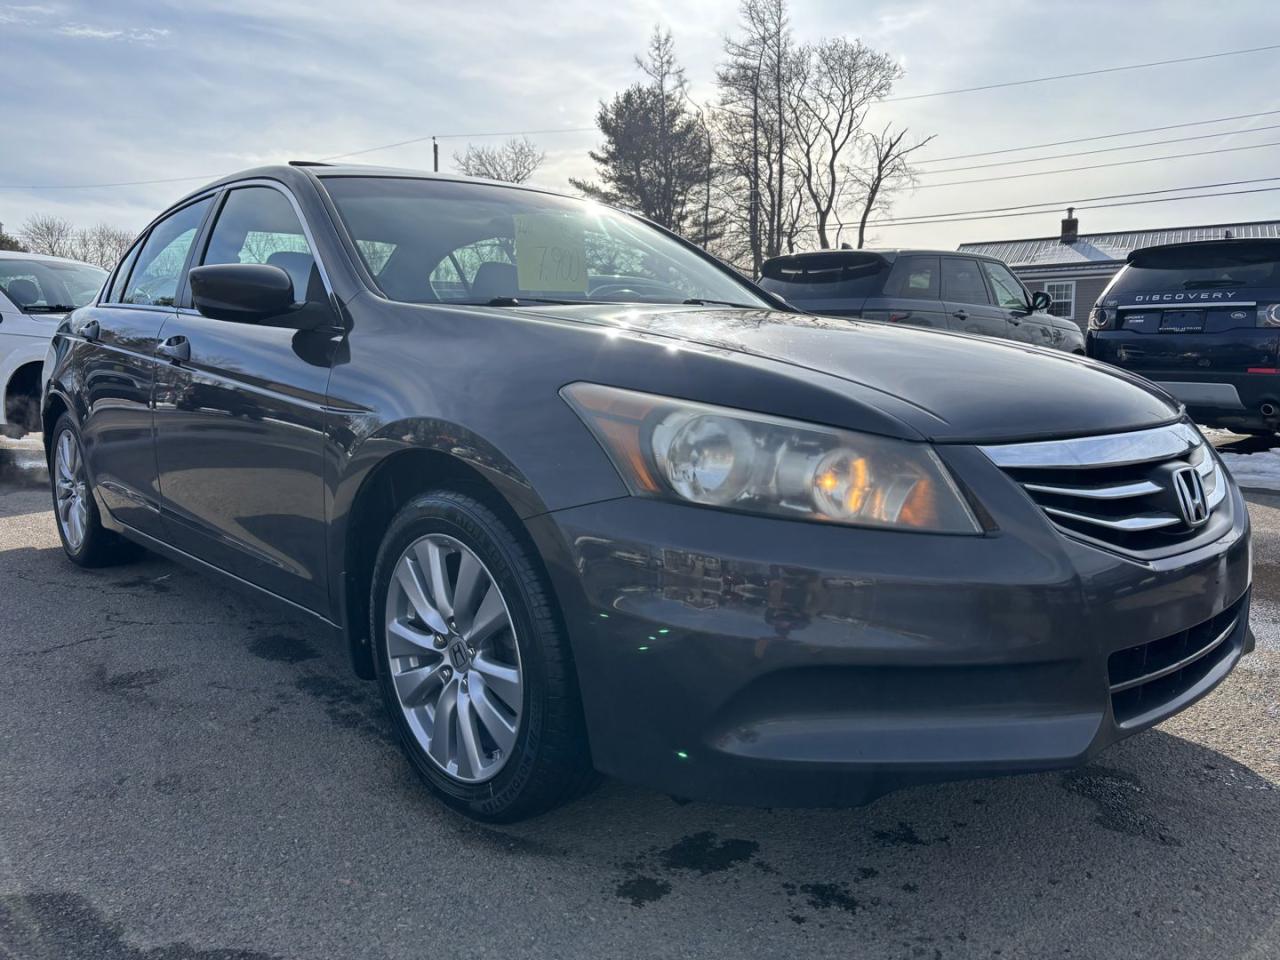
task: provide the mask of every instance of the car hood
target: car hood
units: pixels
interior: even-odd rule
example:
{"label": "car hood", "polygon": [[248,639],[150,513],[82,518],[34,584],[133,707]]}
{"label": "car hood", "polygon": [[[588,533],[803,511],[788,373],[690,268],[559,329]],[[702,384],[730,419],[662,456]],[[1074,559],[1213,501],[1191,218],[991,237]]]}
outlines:
{"label": "car hood", "polygon": [[675,305],[586,305],[538,308],[527,313],[608,326],[751,355],[834,376],[883,395],[893,414],[927,438],[942,442],[986,442],[1118,432],[1168,422],[1182,414],[1177,401],[1141,377],[1076,356],[1012,342],[945,332],[766,310],[690,307]]}

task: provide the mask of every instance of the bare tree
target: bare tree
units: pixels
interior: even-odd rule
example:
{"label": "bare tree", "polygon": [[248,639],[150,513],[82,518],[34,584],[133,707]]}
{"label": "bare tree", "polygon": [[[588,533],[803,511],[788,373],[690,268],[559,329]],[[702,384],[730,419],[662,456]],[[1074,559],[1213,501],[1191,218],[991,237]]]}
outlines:
{"label": "bare tree", "polygon": [[545,155],[528,137],[513,138],[496,147],[469,145],[462,154],[454,153],[454,166],[462,173],[469,176],[515,183],[523,183],[531,177],[545,160]]}
{"label": "bare tree", "polygon": [[869,134],[866,140],[864,160],[857,169],[851,169],[848,174],[861,190],[859,227],[856,246],[859,250],[864,246],[868,220],[874,212],[887,209],[892,192],[914,181],[914,172],[908,162],[909,156],[933,140],[933,134],[910,145],[903,144],[908,132],[905,127],[895,133],[887,123],[880,132]]}
{"label": "bare tree", "polygon": [[860,42],[835,37],[800,49],[794,81],[789,90],[795,132],[793,150],[794,163],[812,213],[820,248],[830,248],[829,224],[840,203],[850,154],[868,139],[862,129],[869,106],[888,94],[903,71],[889,55],[874,51]]}
{"label": "bare tree", "polygon": [[44,255],[75,258],[76,227],[69,221],[52,215],[35,215],[27,219],[19,230],[18,237],[30,252]]}
{"label": "bare tree", "polygon": [[99,223],[91,227],[76,232],[73,238],[73,258],[102,267],[109,270],[121,259],[134,239],[134,235],[129,231],[103,223]]}
{"label": "bare tree", "polygon": [[801,205],[796,203],[796,185],[788,167],[794,141],[790,90],[796,82],[801,65],[790,31],[786,0],[741,0],[742,35],[728,38],[725,45],[726,60],[716,75],[720,91],[719,132],[725,156],[723,189],[727,212],[735,207],[746,211],[745,246],[749,248],[753,273],[758,274],[762,260],[793,247]]}

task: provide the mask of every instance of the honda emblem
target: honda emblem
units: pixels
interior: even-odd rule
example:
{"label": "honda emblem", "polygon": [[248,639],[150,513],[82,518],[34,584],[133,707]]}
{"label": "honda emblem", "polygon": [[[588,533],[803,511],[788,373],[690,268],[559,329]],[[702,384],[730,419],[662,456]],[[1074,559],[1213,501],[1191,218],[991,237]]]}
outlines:
{"label": "honda emblem", "polygon": [[1206,523],[1209,517],[1209,510],[1201,476],[1195,468],[1187,467],[1176,471],[1173,476],[1173,485],[1183,519],[1189,527],[1196,528]]}

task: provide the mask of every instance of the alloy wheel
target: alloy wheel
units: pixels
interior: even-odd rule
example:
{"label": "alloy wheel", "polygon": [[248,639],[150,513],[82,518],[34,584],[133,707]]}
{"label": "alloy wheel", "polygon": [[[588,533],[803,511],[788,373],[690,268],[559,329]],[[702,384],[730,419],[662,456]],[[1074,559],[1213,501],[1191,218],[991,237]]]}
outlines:
{"label": "alloy wheel", "polygon": [[83,461],[77,439],[71,430],[67,429],[60,433],[55,444],[54,473],[56,508],[59,526],[66,541],[73,552],[78,551],[84,543],[89,521],[88,508],[88,494]]}
{"label": "alloy wheel", "polygon": [[499,586],[478,556],[462,542],[443,534],[428,534],[409,545],[396,562],[388,589],[385,610],[385,639],[391,679],[405,719],[419,746],[440,770],[461,782],[478,783],[494,777],[511,757],[518,734],[523,704],[524,679],[512,618]]}

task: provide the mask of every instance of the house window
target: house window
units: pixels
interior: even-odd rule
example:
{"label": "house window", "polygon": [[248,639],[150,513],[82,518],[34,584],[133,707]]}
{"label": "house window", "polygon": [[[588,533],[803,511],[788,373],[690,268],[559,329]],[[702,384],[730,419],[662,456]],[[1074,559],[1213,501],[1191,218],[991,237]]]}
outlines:
{"label": "house window", "polygon": [[1067,319],[1074,319],[1075,281],[1045,282],[1045,290],[1053,300],[1049,308],[1049,314]]}

